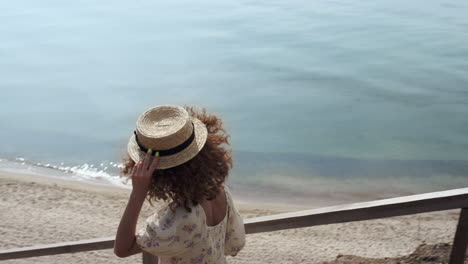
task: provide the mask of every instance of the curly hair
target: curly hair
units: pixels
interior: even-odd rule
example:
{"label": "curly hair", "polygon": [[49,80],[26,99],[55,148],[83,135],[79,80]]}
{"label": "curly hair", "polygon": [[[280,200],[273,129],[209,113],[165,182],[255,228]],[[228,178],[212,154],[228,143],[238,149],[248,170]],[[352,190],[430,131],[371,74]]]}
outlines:
{"label": "curly hair", "polygon": [[[210,200],[215,198],[219,192],[228,175],[229,171],[232,167],[232,162],[231,149],[227,148],[229,136],[222,126],[224,122],[217,116],[212,114],[208,114],[204,108],[198,112],[194,107],[184,106],[189,115],[198,119],[204,123],[207,127],[208,135],[205,145],[195,157],[188,161],[178,166],[166,169],[158,169],[154,172],[147,196],[148,201],[158,200],[170,201],[170,208],[174,210],[177,206],[184,206],[185,209],[190,212],[189,202],[196,206],[204,199]],[[128,155],[124,160],[124,165],[120,172],[129,178],[135,163]]]}

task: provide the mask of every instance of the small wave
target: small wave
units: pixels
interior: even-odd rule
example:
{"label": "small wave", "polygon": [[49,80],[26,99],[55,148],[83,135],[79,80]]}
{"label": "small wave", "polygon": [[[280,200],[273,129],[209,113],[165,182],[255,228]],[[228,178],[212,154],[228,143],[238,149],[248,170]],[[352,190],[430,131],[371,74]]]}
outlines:
{"label": "small wave", "polygon": [[97,164],[86,163],[77,165],[73,164],[65,164],[63,161],[58,164],[31,161],[21,157],[16,157],[13,159],[0,158],[0,170],[9,171],[11,172],[57,177],[82,181],[100,184],[109,184],[124,187],[128,187],[128,185],[124,183],[119,175],[119,170],[124,165],[111,161],[102,162]]}

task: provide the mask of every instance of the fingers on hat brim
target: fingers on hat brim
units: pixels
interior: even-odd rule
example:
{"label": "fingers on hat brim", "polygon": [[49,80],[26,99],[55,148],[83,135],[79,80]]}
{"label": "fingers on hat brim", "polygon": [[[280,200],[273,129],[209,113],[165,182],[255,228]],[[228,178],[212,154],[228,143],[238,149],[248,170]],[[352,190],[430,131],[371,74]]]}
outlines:
{"label": "fingers on hat brim", "polygon": [[[186,162],[195,157],[198,153],[203,147],[207,140],[208,132],[205,124],[195,118],[191,118],[194,125],[195,133],[195,138],[191,144],[186,148],[182,151],[173,155],[167,156],[160,156],[158,164],[158,169],[165,169],[177,166]],[[127,148],[128,153],[131,159],[136,163],[144,159],[146,153],[140,150],[135,138],[135,135],[132,135],[129,141]]]}

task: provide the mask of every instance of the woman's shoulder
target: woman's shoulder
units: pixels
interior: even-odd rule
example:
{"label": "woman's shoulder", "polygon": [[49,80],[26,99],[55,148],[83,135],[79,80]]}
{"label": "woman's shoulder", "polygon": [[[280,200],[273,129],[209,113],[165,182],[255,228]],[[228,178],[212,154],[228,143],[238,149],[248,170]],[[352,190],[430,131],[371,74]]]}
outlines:
{"label": "woman's shoulder", "polygon": [[154,214],[147,219],[147,224],[158,227],[162,231],[183,225],[189,224],[191,223],[195,224],[201,220],[201,212],[199,206],[191,204],[188,206],[190,210],[188,210],[183,206],[178,206],[173,208],[168,204],[163,206]]}
{"label": "woman's shoulder", "polygon": [[137,235],[137,243],[144,249],[148,249],[152,248],[154,252],[169,248],[173,249],[182,246],[185,242],[194,238],[198,237],[201,232],[202,225],[200,221],[200,210],[196,207],[191,207],[191,212],[182,207],[171,208],[169,205],[162,207],[159,211],[146,219],[146,227],[140,230]]}
{"label": "woman's shoulder", "polygon": [[142,249],[153,254],[161,256],[171,256],[180,255],[193,246],[195,242],[201,238],[203,230],[199,220],[200,211],[194,206],[191,211],[178,207],[173,209],[169,206],[165,206],[146,220],[146,227],[141,229],[136,236],[136,242]]}
{"label": "woman's shoulder", "polygon": [[233,200],[231,192],[228,186],[224,184],[223,189],[225,193],[226,199],[226,203],[227,201],[228,206],[232,206]]}

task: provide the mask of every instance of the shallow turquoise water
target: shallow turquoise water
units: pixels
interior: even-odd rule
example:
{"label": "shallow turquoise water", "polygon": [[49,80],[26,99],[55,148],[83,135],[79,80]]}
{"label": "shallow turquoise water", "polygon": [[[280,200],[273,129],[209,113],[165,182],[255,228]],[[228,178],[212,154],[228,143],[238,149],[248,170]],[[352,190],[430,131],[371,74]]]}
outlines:
{"label": "shallow turquoise water", "polygon": [[93,1],[19,1],[0,2],[0,122],[0,158],[12,160],[21,157],[36,163],[77,166],[120,160],[139,113],[156,104],[189,104],[201,106],[224,117],[236,155],[238,178],[252,180],[252,184],[266,185],[264,177],[279,170],[280,187],[291,177],[302,182],[310,182],[320,176],[380,179],[387,175],[410,178],[433,177],[432,187],[442,181],[450,187],[468,184],[468,117],[468,2],[460,0],[399,1],[196,1],[161,2]]}

